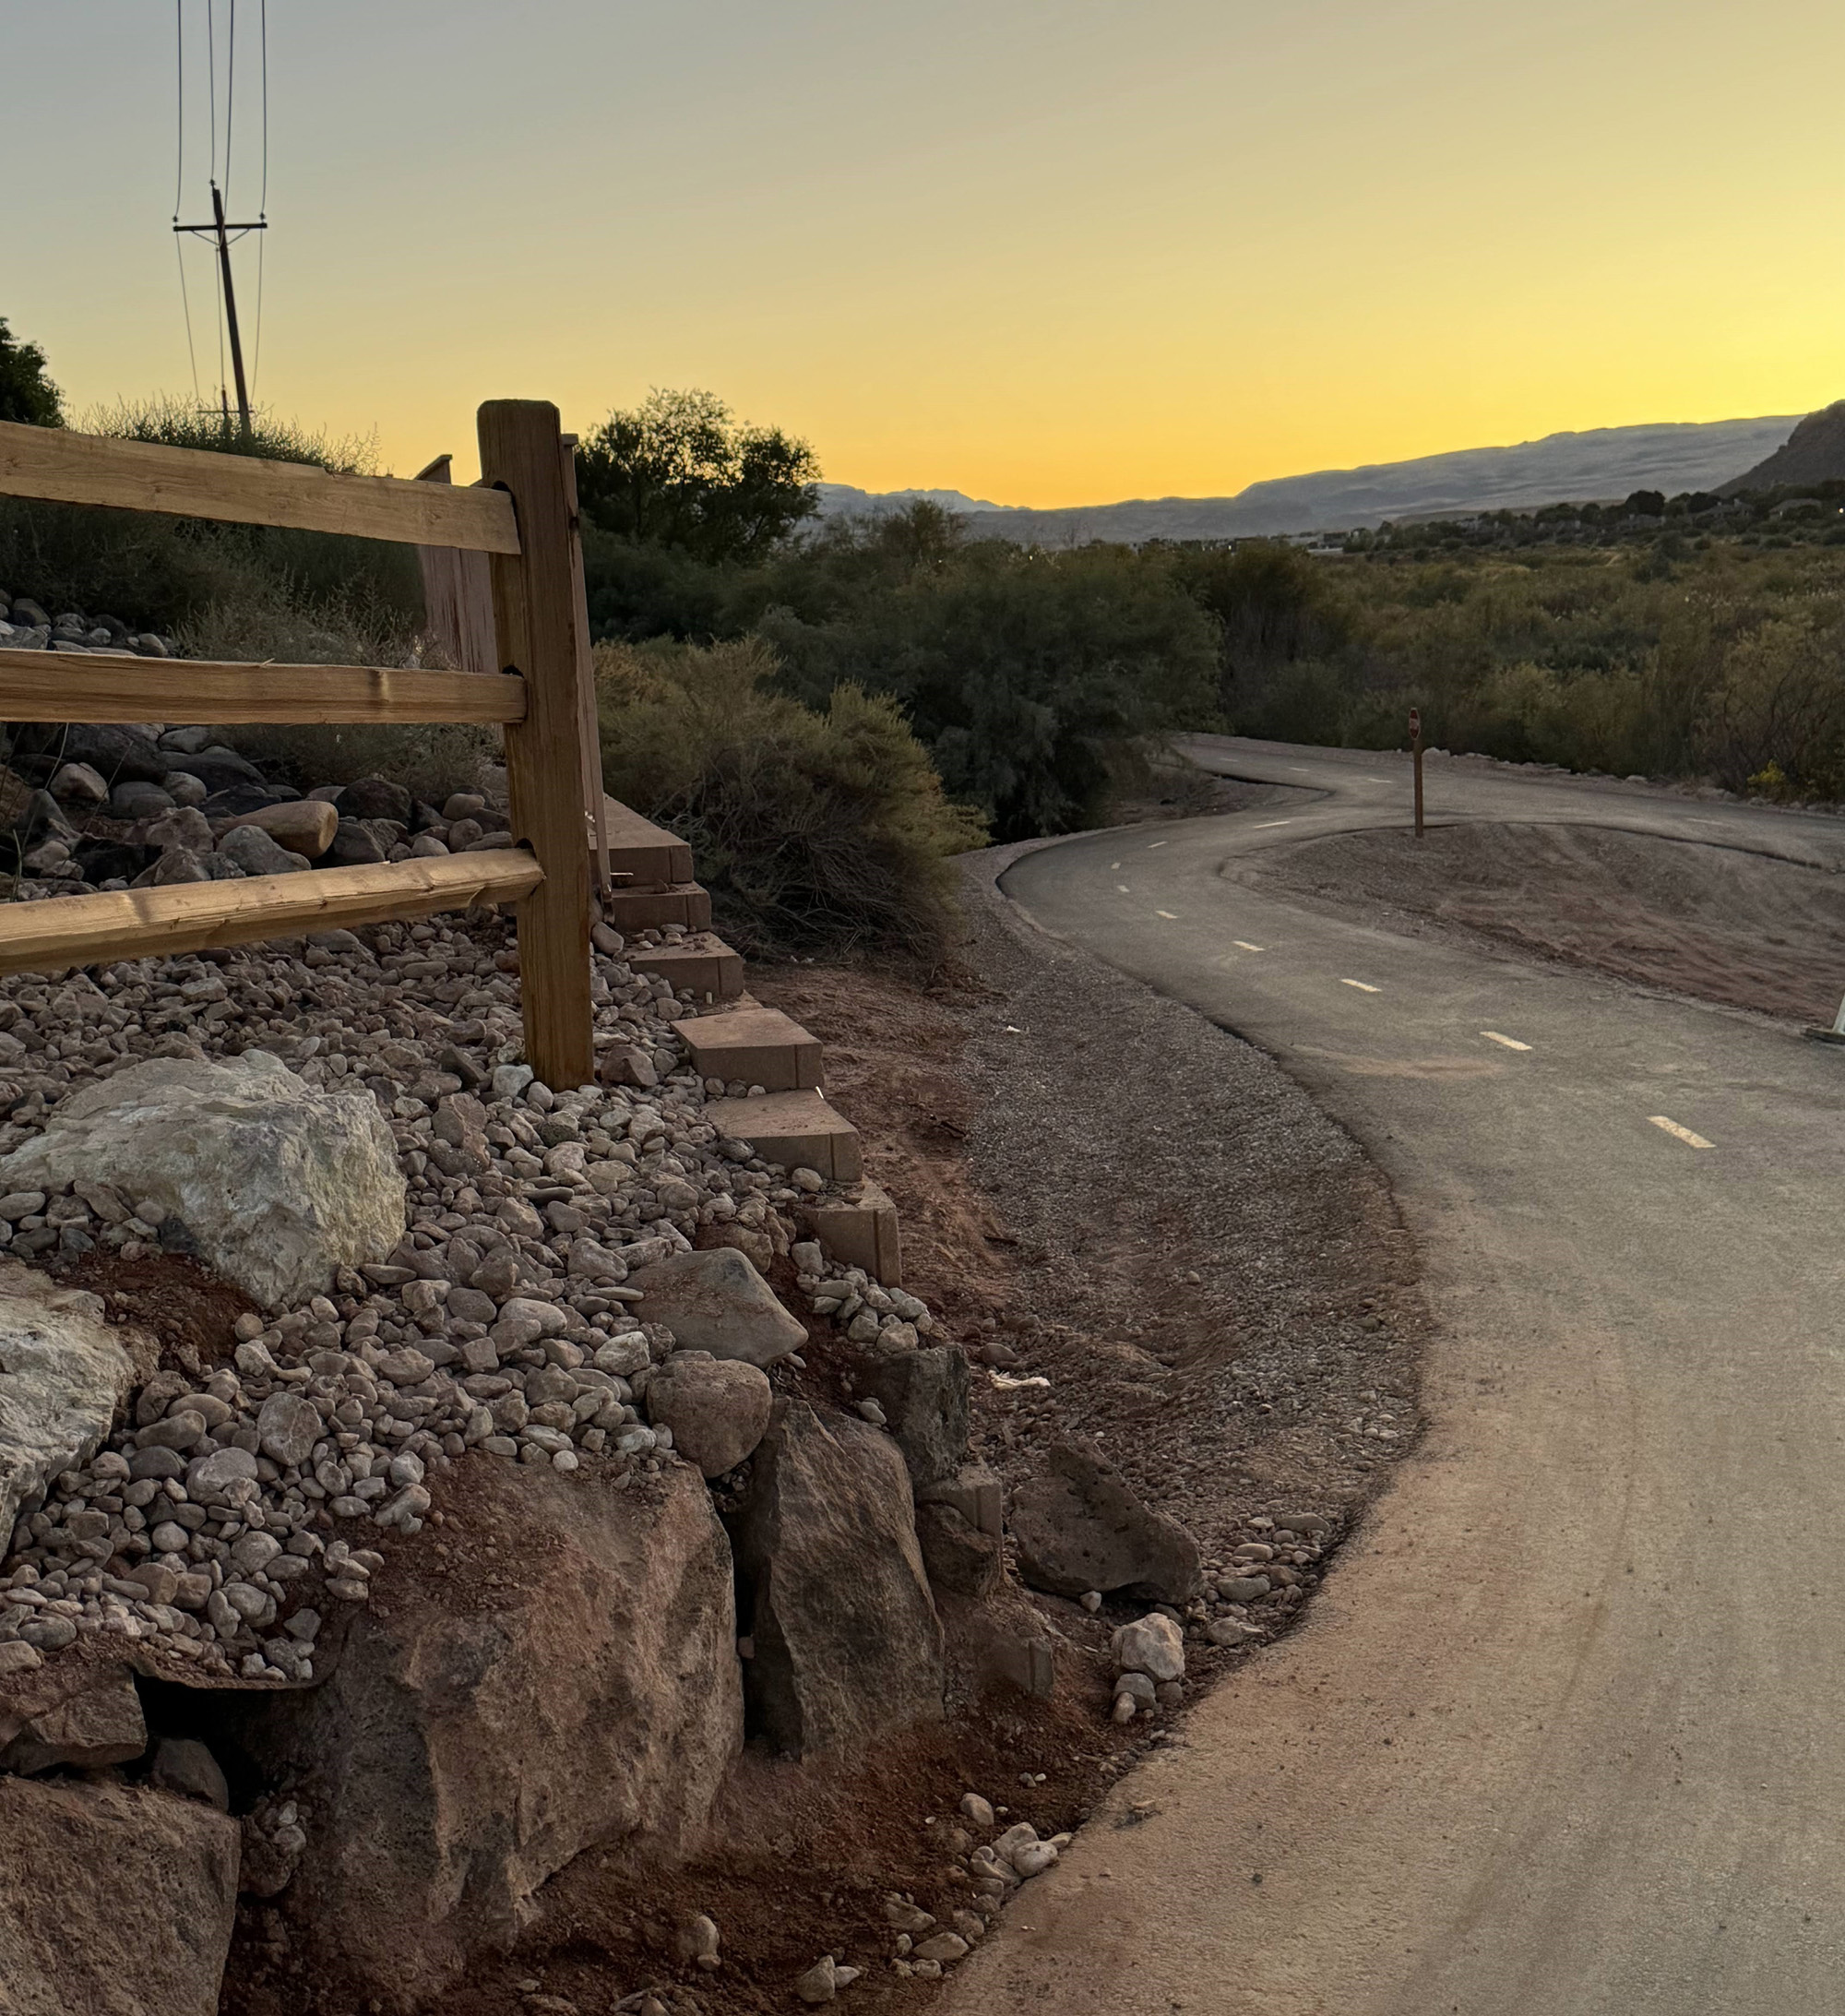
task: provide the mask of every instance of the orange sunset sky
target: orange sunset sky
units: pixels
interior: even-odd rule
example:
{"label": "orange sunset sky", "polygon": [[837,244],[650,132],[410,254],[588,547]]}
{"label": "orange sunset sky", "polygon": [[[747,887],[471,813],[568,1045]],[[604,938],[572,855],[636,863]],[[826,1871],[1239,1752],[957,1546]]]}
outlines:
{"label": "orange sunset sky", "polygon": [[[1462,4],[1462,0],[1248,5],[1240,0],[679,1],[675,3],[269,0],[269,179],[258,400],[338,434],[376,432],[385,464],[405,473],[445,448],[471,474],[472,407],[486,396],[548,396],[578,429],[657,386],[699,386],[813,440],[828,478],[869,487],[940,486],[1033,506],[1232,492],[1252,480],[1593,426],[1798,412],[1845,394],[1838,80],[1845,69],[1845,9],[1814,0]],[[7,218],[0,314],[44,347],[74,406],[193,387],[171,230],[175,173],[174,8],[152,0],[0,0],[0,66],[11,81],[0,137]],[[233,210],[259,196],[258,0],[240,0]],[[193,48],[186,209],[205,202],[204,0],[184,0]],[[201,387],[213,397],[220,369],[204,251],[189,266]],[[239,290],[255,321],[255,246],[239,249]],[[217,0],[220,93],[230,0]]]}

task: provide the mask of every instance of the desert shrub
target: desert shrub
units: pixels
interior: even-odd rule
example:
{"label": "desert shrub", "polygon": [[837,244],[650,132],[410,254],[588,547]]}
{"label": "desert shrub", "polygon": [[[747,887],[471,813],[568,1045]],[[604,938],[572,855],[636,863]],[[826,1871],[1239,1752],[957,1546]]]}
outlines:
{"label": "desert shrub", "polygon": [[764,642],[749,639],[711,646],[597,647],[596,669],[604,778],[611,793],[687,838],[722,926],[749,948],[838,954],[872,947],[936,964],[955,936],[948,856],[981,844],[985,833],[978,817],[949,802],[925,752],[891,700],[843,684],[814,709],[774,688],[778,662]]}
{"label": "desert shrub", "polygon": [[438,807],[450,793],[479,788],[485,766],[502,761],[502,746],[495,730],[472,724],[434,723],[408,725],[256,725],[224,729],[224,741],[255,762],[271,780],[306,790],[322,784],[349,783],[364,777],[384,776],[401,783],[420,800]]}
{"label": "desert shrub", "polygon": [[1709,698],[1706,734],[1710,763],[1720,781],[1733,790],[1755,789],[1783,799],[1845,799],[1845,610],[1834,603],[1776,616],[1732,643]]}
{"label": "desert shrub", "polygon": [[196,403],[163,394],[135,400],[124,400],[85,410],[76,423],[79,432],[188,448],[244,455],[265,459],[309,463],[340,474],[377,473],[376,435],[340,437],[262,408],[253,413],[250,435],[244,437],[236,423]]}
{"label": "desert shrub", "polygon": [[844,594],[839,614],[815,622],[786,609],[768,611],[759,627],[784,657],[788,688],[815,706],[843,683],[896,698],[953,797],[979,807],[1000,841],[1074,830],[1101,816],[1124,752],[1137,738],[1216,722],[1217,626],[1175,583],[1163,567],[1123,548],[1096,546],[1053,555],[988,541],[923,560],[902,579]]}
{"label": "desert shrub", "polygon": [[[421,573],[412,547],[324,533],[0,497],[0,584],[54,608],[114,614],[129,624],[168,631],[199,621],[212,604],[226,612],[247,606],[252,626],[260,626],[275,584],[285,582],[295,602],[365,602],[388,611],[407,627],[422,619]],[[375,447],[367,439],[340,440],[269,414],[257,414],[250,443],[224,436],[220,418],[177,400],[157,399],[92,410],[80,418],[82,431],[174,446],[316,464],[342,473],[371,473],[376,463]]]}

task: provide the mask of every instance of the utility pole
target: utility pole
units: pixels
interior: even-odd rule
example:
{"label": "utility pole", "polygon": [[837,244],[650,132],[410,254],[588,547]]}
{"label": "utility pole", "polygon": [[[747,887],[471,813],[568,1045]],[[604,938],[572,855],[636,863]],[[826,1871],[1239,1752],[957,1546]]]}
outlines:
{"label": "utility pole", "polygon": [[229,233],[267,230],[266,221],[228,224],[218,184],[211,183],[211,195],[214,221],[211,224],[187,225],[174,222],[173,231],[216,239],[225,304],[227,324],[243,438],[247,443],[252,435],[252,417],[235,302]]}

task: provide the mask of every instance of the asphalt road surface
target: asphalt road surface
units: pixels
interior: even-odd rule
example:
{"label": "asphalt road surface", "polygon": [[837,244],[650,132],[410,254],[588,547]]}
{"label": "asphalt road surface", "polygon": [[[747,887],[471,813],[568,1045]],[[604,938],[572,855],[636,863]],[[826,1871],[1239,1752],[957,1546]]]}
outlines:
{"label": "asphalt road surface", "polygon": [[[997,1938],[959,1970],[953,2011],[1302,2016],[1832,2016],[1845,2008],[1845,1054],[1744,1014],[1660,998],[1607,979],[1308,911],[1233,878],[1252,852],[1323,833],[1406,823],[1408,757],[1200,739],[1193,752],[1224,773],[1297,787],[1303,796],[1248,813],[1086,836],[1017,861],[1002,887],[1036,921],[1269,1050],[1349,1127],[1386,1169],[1422,1249],[1436,1331],[1423,1391],[1428,1429],[1297,1628],[1192,1712],[1181,1742],[1132,1775],[1053,1871],[1023,1889]],[[1845,865],[1839,822],[1434,760],[1427,777],[1432,818],[1574,820]]]}

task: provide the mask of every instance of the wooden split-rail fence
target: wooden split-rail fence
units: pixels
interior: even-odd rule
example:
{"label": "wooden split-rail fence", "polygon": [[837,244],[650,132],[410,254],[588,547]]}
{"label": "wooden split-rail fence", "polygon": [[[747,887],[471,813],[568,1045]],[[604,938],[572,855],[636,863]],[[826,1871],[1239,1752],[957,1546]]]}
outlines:
{"label": "wooden split-rail fence", "polygon": [[571,447],[549,402],[501,400],[479,411],[480,484],[333,474],[319,468],[0,423],[0,495],[353,535],[487,558],[497,671],[232,663],[0,649],[0,722],[105,723],[154,720],[203,723],[497,723],[503,731],[513,847],[230,881],[151,887],[0,906],[0,972],[62,969],[423,915],[482,903],[517,904],[526,1059],[549,1085],[576,1087],[594,1078],[589,956],[590,845],[585,805],[600,817],[601,798]]}

